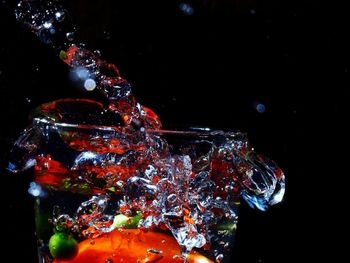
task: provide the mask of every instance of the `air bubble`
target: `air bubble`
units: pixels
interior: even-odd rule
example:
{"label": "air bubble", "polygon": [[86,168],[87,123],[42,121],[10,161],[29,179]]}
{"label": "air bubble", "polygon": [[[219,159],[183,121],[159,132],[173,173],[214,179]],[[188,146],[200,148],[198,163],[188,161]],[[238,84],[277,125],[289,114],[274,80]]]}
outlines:
{"label": "air bubble", "polygon": [[69,32],[67,33],[66,34],[66,39],[70,42],[74,41],[75,33],[73,32]]}
{"label": "air bubble", "polygon": [[95,89],[96,87],[96,82],[92,79],[86,79],[84,83],[84,87],[87,91],[91,91]]}
{"label": "air bubble", "polygon": [[56,21],[60,22],[64,21],[65,17],[65,12],[63,11],[59,11],[55,13],[55,15]]}

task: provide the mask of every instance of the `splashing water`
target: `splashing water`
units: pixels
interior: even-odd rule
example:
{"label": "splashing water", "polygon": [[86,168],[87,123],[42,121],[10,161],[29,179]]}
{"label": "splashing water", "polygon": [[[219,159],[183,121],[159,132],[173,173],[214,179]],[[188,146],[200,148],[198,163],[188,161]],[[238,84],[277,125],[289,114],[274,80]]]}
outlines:
{"label": "splashing water", "polygon": [[113,64],[107,62],[99,58],[97,54],[86,49],[84,44],[78,41],[76,37],[76,30],[72,23],[67,11],[56,1],[37,0],[35,1],[20,1],[15,13],[17,20],[25,25],[45,43],[52,45],[59,53],[59,57],[72,68],[72,71],[80,78],[84,80],[84,87],[88,90],[92,90],[98,88],[101,92],[110,102],[109,109],[116,111],[120,114],[127,125],[132,125],[139,128],[142,127],[155,129],[159,129],[161,125],[160,121],[156,114],[148,108],[144,107],[137,103],[131,92],[131,86],[126,80],[122,78],[117,67]]}
{"label": "splashing water", "polygon": [[[86,90],[98,89],[108,100],[107,105],[94,101],[82,99],[65,99],[41,105],[34,114],[33,123],[18,139],[12,152],[14,157],[8,168],[15,173],[35,166],[35,189],[30,187],[32,195],[43,197],[48,191],[52,195],[70,194],[79,195],[82,200],[75,204],[75,212],[65,213],[55,212],[52,223],[58,229],[76,235],[79,239],[96,238],[96,243],[103,234],[137,228],[142,231],[169,231],[180,247],[180,258],[186,260],[196,250],[220,263],[229,252],[238,217],[238,209],[240,196],[252,207],[264,210],[282,200],[285,188],[284,175],[274,162],[254,152],[244,133],[206,130],[198,130],[181,132],[161,130],[161,122],[154,112],[138,103],[132,94],[131,86],[120,74],[116,66],[103,60],[76,40],[76,31],[67,12],[58,1],[20,1],[16,13],[16,19],[25,25],[44,42],[53,46],[60,57],[84,83]],[[137,262],[155,262],[167,258],[166,252],[150,246],[144,257]],[[104,262],[113,262],[112,258],[106,258]]]}
{"label": "splashing water", "polygon": [[39,37],[39,39],[45,43],[50,44],[57,49],[61,49],[68,45],[77,41],[74,36],[76,31],[67,12],[59,2],[58,0],[52,0],[48,1],[42,0],[37,0],[33,1],[29,0],[30,1],[20,1],[17,6],[15,13],[17,20],[26,26]]}

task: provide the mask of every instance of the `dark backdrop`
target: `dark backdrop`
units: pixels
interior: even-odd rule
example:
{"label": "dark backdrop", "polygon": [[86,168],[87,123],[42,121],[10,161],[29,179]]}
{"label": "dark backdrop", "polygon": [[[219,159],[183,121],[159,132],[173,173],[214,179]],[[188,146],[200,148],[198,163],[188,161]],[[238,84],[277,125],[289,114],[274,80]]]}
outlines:
{"label": "dark backdrop", "polygon": [[[340,188],[344,181],[340,159],[342,155],[339,150],[344,146],[342,125],[348,120],[347,105],[349,98],[349,57],[346,23],[348,14],[343,6],[334,4],[322,5],[318,1],[200,0],[186,1],[193,9],[193,15],[186,15],[180,8],[181,1],[111,1],[74,0],[64,2],[70,11],[82,37],[91,49],[99,49],[104,58],[118,65],[122,73],[134,86],[134,93],[141,103],[153,109],[160,115],[165,127],[207,126],[217,128],[235,128],[246,131],[256,150],[274,159],[286,173],[287,190],[284,202],[264,213],[242,206],[235,250],[238,262],[297,262],[322,256],[330,251],[330,243],[335,243],[337,239],[328,237],[329,233],[336,232],[332,221],[340,212],[335,207],[344,192],[340,191],[334,196],[330,191]],[[42,103],[65,97],[85,97],[92,96],[70,82],[66,66],[56,57],[55,53],[17,23],[11,11],[14,0],[1,2],[0,27],[1,32],[0,51],[0,74],[1,212],[2,252],[13,256],[12,262],[35,262],[35,243],[33,233],[32,199],[27,193],[29,174],[15,176],[7,174],[6,167],[12,142],[28,123],[28,113]],[[260,114],[255,108],[259,102],[265,105],[266,111]],[[334,258],[339,254],[331,253]]]}

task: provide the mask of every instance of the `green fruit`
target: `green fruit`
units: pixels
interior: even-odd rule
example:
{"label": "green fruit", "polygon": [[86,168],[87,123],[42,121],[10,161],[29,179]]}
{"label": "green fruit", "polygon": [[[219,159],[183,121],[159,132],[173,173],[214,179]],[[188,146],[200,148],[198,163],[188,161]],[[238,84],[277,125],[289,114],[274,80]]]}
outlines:
{"label": "green fruit", "polygon": [[78,251],[78,245],[76,240],[72,237],[66,233],[62,233],[58,232],[51,236],[51,237],[49,241],[49,249],[51,254],[54,258],[61,259],[65,260],[74,258],[77,255]]}
{"label": "green fruit", "polygon": [[114,218],[113,222],[113,226],[118,227],[125,227],[126,229],[130,229],[137,228],[140,220],[142,219],[142,215],[141,212],[137,212],[137,214],[136,215],[132,217],[128,217],[122,214],[116,215]]}
{"label": "green fruit", "polygon": [[67,59],[68,57],[65,51],[63,50],[62,49],[59,53],[59,58],[63,60]]}
{"label": "green fruit", "polygon": [[126,228],[137,228],[139,223],[142,218],[142,214],[139,210],[136,215],[130,218],[130,220],[129,227]]}
{"label": "green fruit", "polygon": [[119,214],[115,216],[113,222],[113,226],[116,227],[126,227],[126,224],[127,226],[130,218],[122,214]]}
{"label": "green fruit", "polygon": [[228,222],[224,223],[217,225],[216,229],[220,231],[227,231],[232,234],[236,231],[237,227],[237,224],[235,223],[231,223]]}

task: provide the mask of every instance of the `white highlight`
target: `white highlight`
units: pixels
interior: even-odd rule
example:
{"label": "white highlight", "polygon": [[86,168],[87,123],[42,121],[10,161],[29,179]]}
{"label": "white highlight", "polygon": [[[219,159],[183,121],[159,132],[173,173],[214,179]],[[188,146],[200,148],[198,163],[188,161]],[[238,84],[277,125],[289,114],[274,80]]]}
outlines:
{"label": "white highlight", "polygon": [[271,200],[269,202],[270,205],[273,205],[281,202],[284,196],[285,192],[285,188],[283,188],[285,187],[281,188],[279,192],[275,194]]}
{"label": "white highlight", "polygon": [[62,13],[58,12],[56,12],[55,15],[56,19],[60,19],[62,17]]}
{"label": "white highlight", "polygon": [[211,262],[207,259],[203,257],[199,257],[195,259],[197,260],[194,262],[199,263],[207,263]]}
{"label": "white highlight", "polygon": [[84,88],[89,91],[91,91],[95,89],[96,87],[96,82],[92,79],[88,78],[90,79],[86,79],[84,83]]}
{"label": "white highlight", "polygon": [[75,161],[75,163],[78,163],[82,161],[93,159],[98,155],[92,152],[88,151],[86,152],[84,152],[77,157]]}
{"label": "white highlight", "polygon": [[43,24],[44,28],[48,29],[52,27],[52,23],[50,22],[46,22]]}
{"label": "white highlight", "polygon": [[31,182],[28,190],[28,193],[35,197],[42,196],[43,194],[43,192],[41,186],[35,182]]}

